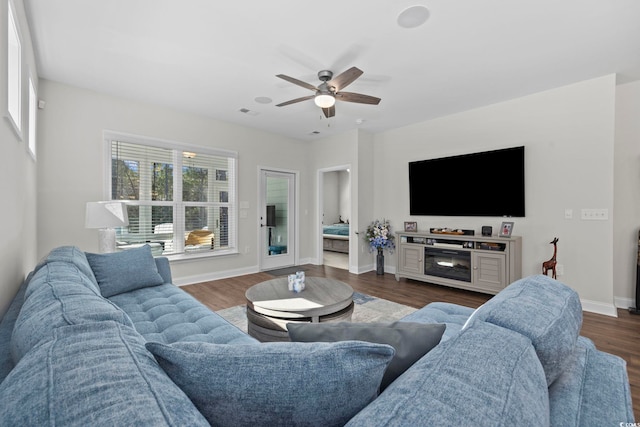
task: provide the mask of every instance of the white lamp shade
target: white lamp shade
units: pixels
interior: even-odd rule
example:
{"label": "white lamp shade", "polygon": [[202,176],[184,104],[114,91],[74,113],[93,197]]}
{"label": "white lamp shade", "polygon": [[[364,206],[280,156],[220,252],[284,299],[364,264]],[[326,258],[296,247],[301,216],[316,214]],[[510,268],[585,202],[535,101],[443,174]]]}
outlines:
{"label": "white lamp shade", "polygon": [[113,201],[114,202],[108,201],[104,202],[87,202],[86,207],[85,228],[107,228],[120,227],[128,225],[128,215],[125,203]]}

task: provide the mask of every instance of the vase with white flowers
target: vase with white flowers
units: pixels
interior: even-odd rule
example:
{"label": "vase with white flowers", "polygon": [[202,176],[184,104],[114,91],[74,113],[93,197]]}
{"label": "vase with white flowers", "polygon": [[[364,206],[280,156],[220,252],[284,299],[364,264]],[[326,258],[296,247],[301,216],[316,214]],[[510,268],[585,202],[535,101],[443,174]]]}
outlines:
{"label": "vase with white flowers", "polygon": [[383,219],[382,221],[376,220],[374,221],[367,227],[365,235],[365,241],[369,244],[370,252],[377,251],[377,266],[376,270],[377,274],[384,274],[384,254],[383,252],[385,249],[392,253],[395,247],[395,236],[391,233],[391,229],[389,221]]}

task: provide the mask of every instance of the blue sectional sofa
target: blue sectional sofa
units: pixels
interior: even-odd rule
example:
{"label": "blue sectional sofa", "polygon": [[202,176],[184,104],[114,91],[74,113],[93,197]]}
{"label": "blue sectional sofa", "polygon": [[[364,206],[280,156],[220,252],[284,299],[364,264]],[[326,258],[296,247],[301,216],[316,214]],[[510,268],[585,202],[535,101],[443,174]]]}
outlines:
{"label": "blue sectional sofa", "polygon": [[54,249],[28,276],[0,324],[0,426],[50,425],[79,426],[317,425],[383,426],[454,425],[600,426],[634,422],[629,384],[624,359],[597,350],[591,341],[579,335],[583,315],[577,293],[547,276],[533,276],[514,283],[476,310],[452,304],[432,303],[402,320],[414,323],[445,323],[443,340],[378,394],[381,378],[395,352],[390,345],[353,341],[330,343],[259,343],[172,284],[168,259],[152,257],[149,246],[109,255],[87,254],[72,246]]}

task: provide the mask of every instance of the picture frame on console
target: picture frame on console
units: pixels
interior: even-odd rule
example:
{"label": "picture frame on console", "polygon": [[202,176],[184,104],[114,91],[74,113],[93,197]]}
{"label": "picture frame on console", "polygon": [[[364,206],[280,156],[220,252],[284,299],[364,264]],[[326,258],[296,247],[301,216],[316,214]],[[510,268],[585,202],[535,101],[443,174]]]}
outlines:
{"label": "picture frame on console", "polygon": [[417,226],[417,222],[409,222],[405,221],[404,224],[404,231],[407,232],[417,232],[418,230]]}
{"label": "picture frame on console", "polygon": [[502,222],[499,235],[501,237],[507,237],[505,238],[511,237],[512,232],[514,224],[514,222]]}

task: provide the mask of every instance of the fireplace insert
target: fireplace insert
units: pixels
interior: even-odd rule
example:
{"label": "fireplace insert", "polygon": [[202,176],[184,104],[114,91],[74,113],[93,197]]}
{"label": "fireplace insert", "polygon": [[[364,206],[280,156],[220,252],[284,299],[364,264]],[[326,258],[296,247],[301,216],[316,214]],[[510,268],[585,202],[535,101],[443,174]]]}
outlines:
{"label": "fireplace insert", "polygon": [[471,253],[466,250],[460,250],[439,248],[425,247],[424,268],[424,273],[428,275],[451,279],[460,281],[471,282]]}

